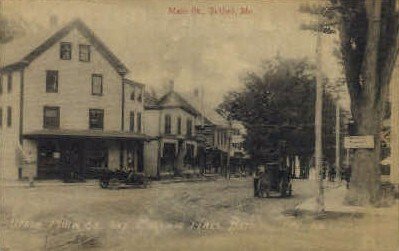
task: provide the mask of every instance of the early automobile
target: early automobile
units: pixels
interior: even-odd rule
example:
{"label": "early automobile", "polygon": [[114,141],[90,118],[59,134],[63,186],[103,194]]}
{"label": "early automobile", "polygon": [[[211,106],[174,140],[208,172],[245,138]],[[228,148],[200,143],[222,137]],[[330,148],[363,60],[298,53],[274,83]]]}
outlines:
{"label": "early automobile", "polygon": [[99,182],[101,188],[106,188],[110,187],[115,188],[119,188],[125,186],[131,186],[138,187],[147,188],[149,181],[148,177],[143,173],[139,173],[132,170],[128,170],[118,169],[120,170],[113,171],[109,170],[105,170],[100,177]]}
{"label": "early automobile", "polygon": [[284,165],[278,162],[268,163],[259,167],[254,179],[254,195],[257,197],[270,197],[273,193],[278,194],[282,197],[291,196],[292,194],[292,186],[290,174],[288,168]]}

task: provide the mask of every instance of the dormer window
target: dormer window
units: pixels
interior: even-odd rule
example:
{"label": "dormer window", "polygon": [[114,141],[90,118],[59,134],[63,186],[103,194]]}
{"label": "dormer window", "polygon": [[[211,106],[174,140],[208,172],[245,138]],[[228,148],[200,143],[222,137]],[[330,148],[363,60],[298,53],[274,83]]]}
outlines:
{"label": "dormer window", "polygon": [[79,60],[83,62],[89,62],[90,60],[90,45],[86,45],[80,44],[79,47]]}
{"label": "dormer window", "polygon": [[67,42],[62,42],[60,45],[60,59],[65,60],[71,60],[71,54],[72,47],[71,43]]}

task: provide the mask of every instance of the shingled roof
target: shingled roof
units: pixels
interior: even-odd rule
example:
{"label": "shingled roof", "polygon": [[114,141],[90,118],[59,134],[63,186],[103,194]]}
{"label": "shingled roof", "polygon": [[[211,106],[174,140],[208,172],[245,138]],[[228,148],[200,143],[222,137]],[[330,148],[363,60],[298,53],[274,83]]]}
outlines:
{"label": "shingled roof", "polygon": [[161,107],[158,104],[159,100],[154,96],[150,93],[148,92],[144,92],[144,105],[146,109],[158,109]]}
{"label": "shingled roof", "polygon": [[159,100],[152,96],[148,93],[145,94],[145,108],[148,109],[152,109],[173,108],[180,108],[196,116],[200,116],[200,112],[197,109],[184,99],[181,95],[174,91],[170,91],[162,97]]}
{"label": "shingled roof", "polygon": [[140,83],[136,81],[130,79],[124,78],[123,81],[124,83],[132,86],[136,86],[142,88],[143,88],[146,86],[142,83]]}
{"label": "shingled roof", "polygon": [[[52,35],[46,39],[41,38],[40,44],[38,45],[32,50],[31,45],[39,39],[25,36],[24,40],[19,39],[3,46],[2,50],[5,51],[1,61],[3,65],[0,69],[2,71],[7,71],[22,68],[28,65],[39,56],[48,49],[59,41],[74,29],[77,29],[82,35],[86,37],[89,41],[101,54],[114,68],[120,75],[124,75],[129,72],[128,68],[113,54],[110,50],[94,33],[81,19],[74,19]],[[27,46],[23,44],[23,43],[31,43]],[[28,53],[25,49],[30,49]],[[26,53],[21,55],[20,53]]]}
{"label": "shingled roof", "polygon": [[183,93],[182,96],[192,106],[204,116],[204,124],[207,125],[215,126],[219,127],[226,128],[229,126],[227,120],[225,119],[215,111],[215,109],[206,104],[201,104],[199,98],[194,95],[190,93]]}

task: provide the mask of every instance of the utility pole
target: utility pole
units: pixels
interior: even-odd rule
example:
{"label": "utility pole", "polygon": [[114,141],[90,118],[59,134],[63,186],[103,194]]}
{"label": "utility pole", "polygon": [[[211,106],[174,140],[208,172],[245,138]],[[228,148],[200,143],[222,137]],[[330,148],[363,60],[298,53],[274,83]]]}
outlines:
{"label": "utility pole", "polygon": [[204,128],[204,120],[205,122],[204,115],[204,90],[203,83],[201,83],[200,90],[200,95],[201,95],[200,97],[201,101],[200,99],[201,115],[201,127]]}
{"label": "utility pole", "polygon": [[315,116],[315,163],[317,179],[317,186],[316,209],[316,214],[320,215],[324,213],[325,209],[324,198],[323,175],[323,169],[322,158],[323,154],[322,143],[322,120],[323,98],[323,79],[321,66],[322,62],[321,51],[322,53],[322,35],[320,30],[317,30],[316,49],[316,93]]}
{"label": "utility pole", "polygon": [[336,124],[335,128],[336,132],[336,150],[335,154],[336,160],[336,174],[338,174],[339,175],[341,171],[340,160],[340,152],[341,148],[340,141],[340,114],[339,95],[339,91],[336,103]]}
{"label": "utility pole", "polygon": [[327,1],[321,0],[317,6],[304,5],[300,10],[305,13],[316,14],[317,16],[317,22],[312,24],[302,25],[302,29],[307,30],[312,30],[317,32],[316,45],[316,92],[315,115],[315,162],[317,181],[316,214],[323,215],[325,211],[323,179],[323,160],[322,137],[322,120],[323,98],[323,86],[322,63],[322,34],[332,34],[336,32],[331,28],[336,24],[336,20],[330,20],[326,18],[328,13],[330,10]]}
{"label": "utility pole", "polygon": [[350,149],[348,149],[350,148],[346,149],[346,162],[345,160],[346,164],[346,168],[349,168],[350,162]]}
{"label": "utility pole", "polygon": [[230,159],[231,143],[232,143],[231,136],[232,123],[230,118],[228,118],[228,128],[227,132],[228,140],[227,158],[227,164],[226,162],[227,170],[227,179],[230,179]]}

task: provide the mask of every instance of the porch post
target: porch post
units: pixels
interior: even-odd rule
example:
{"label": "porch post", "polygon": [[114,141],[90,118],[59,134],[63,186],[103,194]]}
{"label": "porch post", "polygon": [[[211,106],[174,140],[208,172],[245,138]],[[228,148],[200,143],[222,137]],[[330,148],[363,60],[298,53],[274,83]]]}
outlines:
{"label": "porch post", "polygon": [[120,168],[122,168],[124,163],[124,141],[120,141],[120,149],[119,154],[120,152],[119,157],[119,164]]}
{"label": "porch post", "polygon": [[134,145],[133,154],[133,159],[134,163],[133,164],[135,173],[136,172],[138,172],[138,156],[139,158],[138,151],[139,149],[138,148],[140,147],[138,143],[139,142],[134,142],[133,147]]}

